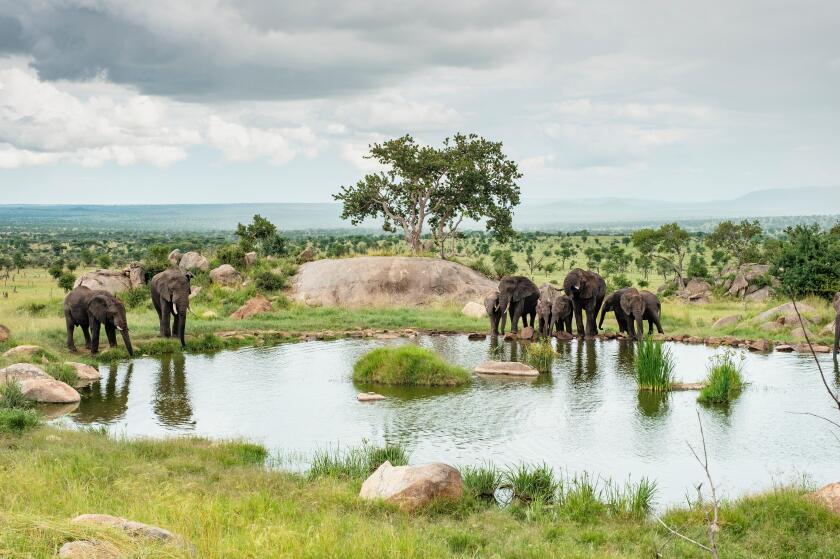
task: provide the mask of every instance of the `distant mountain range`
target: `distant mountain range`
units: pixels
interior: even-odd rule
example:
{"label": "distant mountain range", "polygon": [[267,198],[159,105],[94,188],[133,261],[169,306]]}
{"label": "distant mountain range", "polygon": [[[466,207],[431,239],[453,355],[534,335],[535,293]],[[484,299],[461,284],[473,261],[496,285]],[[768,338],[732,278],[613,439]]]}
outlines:
{"label": "distant mountain range", "polygon": [[[755,191],[734,199],[705,202],[678,202],[622,198],[565,199],[531,200],[517,208],[514,221],[516,228],[569,231],[585,228],[596,230],[626,230],[638,227],[676,221],[694,229],[707,229],[719,220],[733,218],[790,218],[783,222],[814,221],[805,217],[840,215],[840,186]],[[249,204],[130,205],[0,205],[0,230],[7,226],[24,227],[61,227],[107,229],[168,230],[232,230],[238,222],[248,222],[254,214],[259,213],[287,231],[300,230],[332,230],[351,229],[350,223],[340,219],[340,205],[333,203],[289,204],[279,203]],[[363,229],[378,229],[377,221],[372,220],[362,225]]]}

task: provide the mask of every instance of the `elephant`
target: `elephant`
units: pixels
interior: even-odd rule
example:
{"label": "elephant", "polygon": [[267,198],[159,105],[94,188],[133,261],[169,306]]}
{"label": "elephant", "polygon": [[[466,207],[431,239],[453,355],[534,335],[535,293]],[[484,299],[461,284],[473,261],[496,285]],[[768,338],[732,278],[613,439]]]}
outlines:
{"label": "elephant", "polygon": [[73,337],[76,325],[81,328],[85,338],[85,346],[94,354],[98,353],[99,348],[100,326],[104,325],[110,348],[116,347],[116,330],[120,331],[124,344],[129,355],[133,356],[133,349],[130,340],[125,308],[122,302],[109,292],[102,290],[93,290],[83,286],[78,286],[68,293],[64,300],[64,311],[67,333],[67,347],[72,353],[77,351]]}
{"label": "elephant", "polygon": [[490,332],[491,336],[497,336],[499,333],[499,323],[504,311],[500,309],[499,302],[499,293],[497,291],[488,295],[484,300],[485,308],[490,319]]}
{"label": "elephant", "polygon": [[840,347],[840,292],[837,292],[833,300],[833,307],[836,313],[835,320],[835,328],[833,350],[833,355],[836,361],[838,350]]}
{"label": "elephant", "polygon": [[540,335],[551,335],[551,332],[553,323],[551,319],[552,308],[554,300],[559,294],[559,290],[548,283],[544,283],[539,289],[540,294],[537,304],[536,313],[538,318],[539,330]]}
{"label": "elephant", "polygon": [[522,317],[524,327],[530,326],[526,317],[530,316],[530,325],[533,329],[535,325],[537,303],[540,295],[538,288],[531,280],[523,276],[504,276],[499,284],[499,308],[502,313],[501,318],[501,333],[505,334],[506,320],[505,311],[510,314],[512,326],[511,331],[517,333],[519,318]]}
{"label": "elephant", "polygon": [[558,332],[563,331],[572,334],[573,303],[571,298],[565,294],[558,293],[554,299],[552,304],[551,321],[551,325],[556,328]]}
{"label": "elephant", "polygon": [[620,301],[620,306],[626,317],[627,326],[631,339],[638,340],[644,335],[643,319],[646,309],[646,303],[644,298],[636,288],[627,288],[621,296]]}
{"label": "elephant", "polygon": [[[174,267],[155,274],[150,283],[150,289],[152,301],[160,320],[160,336],[170,338],[173,334],[180,339],[181,346],[185,348],[185,334],[186,316],[189,306],[189,302],[191,273]],[[170,313],[172,313],[172,330],[170,330]]]}
{"label": "elephant", "polygon": [[605,297],[601,308],[598,326],[599,329],[603,329],[603,323],[606,315],[609,311],[613,311],[620,332],[627,332],[626,316],[621,308],[620,303],[621,296],[629,288],[623,288],[612,292]]}
{"label": "elephant", "polygon": [[[564,291],[572,299],[577,331],[579,337],[596,335],[598,330],[596,323],[597,314],[600,309],[604,299],[606,290],[606,284],[603,278],[597,273],[576,268],[568,273],[564,281]],[[586,311],[586,329],[584,330],[582,311]]]}
{"label": "elephant", "polygon": [[657,296],[653,293],[644,289],[640,293],[645,302],[645,311],[642,319],[648,321],[648,333],[649,335],[653,333],[653,326],[655,325],[659,334],[664,334],[664,332],[660,322],[661,310],[661,304]]}

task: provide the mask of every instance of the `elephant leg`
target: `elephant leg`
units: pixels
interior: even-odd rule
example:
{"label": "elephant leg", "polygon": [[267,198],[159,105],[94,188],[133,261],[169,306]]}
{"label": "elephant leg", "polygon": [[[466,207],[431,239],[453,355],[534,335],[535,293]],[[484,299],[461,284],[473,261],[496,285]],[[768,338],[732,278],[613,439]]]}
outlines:
{"label": "elephant leg", "polygon": [[97,354],[99,349],[100,327],[100,323],[97,319],[93,319],[89,321],[92,337],[91,342],[91,354]]}
{"label": "elephant leg", "polygon": [[77,348],[75,346],[73,336],[75,327],[75,323],[69,313],[65,314],[67,337],[67,347],[69,351],[73,352],[77,352]]}
{"label": "elephant leg", "polygon": [[171,337],[170,320],[171,309],[168,302],[161,300],[160,336],[167,338]]}
{"label": "elephant leg", "polygon": [[109,343],[109,347],[114,348],[116,347],[116,330],[114,326],[109,324],[105,323],[104,327],[107,338]]}
{"label": "elephant leg", "polygon": [[635,340],[636,338],[635,325],[633,320],[628,320],[627,323],[629,335],[630,339]]}
{"label": "elephant leg", "polygon": [[518,324],[521,316],[525,324],[525,319],[522,315],[523,306],[523,301],[519,301],[516,305],[512,311],[513,313],[511,317],[512,325],[511,332],[518,333]]}
{"label": "elephant leg", "polygon": [[654,316],[654,323],[656,327],[659,334],[664,334],[664,331],[661,325],[659,315]]}
{"label": "elephant leg", "polygon": [[584,337],[585,333],[582,313],[583,313],[582,309],[579,305],[575,305],[574,311],[574,315],[577,331],[578,337]]}
{"label": "elephant leg", "polygon": [[593,336],[597,335],[597,330],[595,312],[589,305],[585,310],[586,314],[586,336]]}
{"label": "elephant leg", "polygon": [[80,327],[83,333],[85,340],[85,347],[88,349],[92,348],[91,347],[91,337],[88,325],[81,325]]}
{"label": "elephant leg", "polygon": [[573,333],[572,322],[572,317],[570,314],[564,321],[565,325],[565,329],[567,333],[571,334]]}

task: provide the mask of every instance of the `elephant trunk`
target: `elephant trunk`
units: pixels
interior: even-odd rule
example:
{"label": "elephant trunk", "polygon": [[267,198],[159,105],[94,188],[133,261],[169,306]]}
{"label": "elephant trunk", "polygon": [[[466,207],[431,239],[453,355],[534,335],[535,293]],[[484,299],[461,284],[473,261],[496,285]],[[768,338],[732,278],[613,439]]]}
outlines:
{"label": "elephant trunk", "polygon": [[500,294],[498,306],[501,322],[501,334],[504,335],[507,323],[507,313],[508,307],[510,303],[510,296],[506,294]]}
{"label": "elephant trunk", "polygon": [[177,324],[176,328],[178,335],[182,348],[185,347],[185,328],[187,316],[187,308],[183,307],[178,317]]}
{"label": "elephant trunk", "polygon": [[610,304],[606,303],[602,306],[600,313],[600,315],[598,324],[598,328],[599,330],[603,329],[603,324],[606,314],[610,309],[609,308]]}
{"label": "elephant trunk", "polygon": [[125,345],[127,351],[130,356],[134,355],[133,349],[130,338],[129,333],[127,329],[120,329],[120,332]]}

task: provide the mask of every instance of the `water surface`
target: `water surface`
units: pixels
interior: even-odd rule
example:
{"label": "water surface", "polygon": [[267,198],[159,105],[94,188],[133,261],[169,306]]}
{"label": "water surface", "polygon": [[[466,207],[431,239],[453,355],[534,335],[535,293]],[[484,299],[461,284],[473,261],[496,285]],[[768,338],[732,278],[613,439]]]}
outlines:
{"label": "water surface", "polygon": [[[747,388],[732,405],[709,407],[696,403],[697,392],[676,392],[663,396],[638,392],[632,372],[634,345],[623,341],[556,342],[559,354],[551,372],[531,381],[478,377],[467,387],[442,389],[357,386],[352,382],[352,364],[363,353],[377,346],[414,343],[436,350],[448,360],[471,369],[489,357],[519,359],[523,348],[517,344],[467,340],[465,336],[422,336],[415,340],[346,340],[302,343],[221,352],[214,355],[176,355],[102,367],[103,380],[84,390],[81,406],[65,420],[78,425],[106,425],[113,433],[134,436],[200,435],[214,437],[246,437],[288,456],[297,456],[288,466],[302,469],[313,451],[329,447],[357,445],[362,441],[402,443],[409,449],[412,462],[442,461],[453,464],[543,462],[571,473],[583,470],[620,481],[646,476],[658,480],[660,503],[677,504],[705,477],[686,444],[699,445],[698,410],[705,428],[713,476],[725,495],[732,497],[808,476],[815,484],[838,480],[838,443],[826,422],[790,411],[834,415],[811,356],[796,354],[743,354]],[[668,343],[676,361],[676,378],[688,382],[702,380],[709,357],[722,349]],[[390,398],[373,404],[356,402],[357,392],[374,389]],[[830,355],[822,363],[834,387],[837,382]]]}

